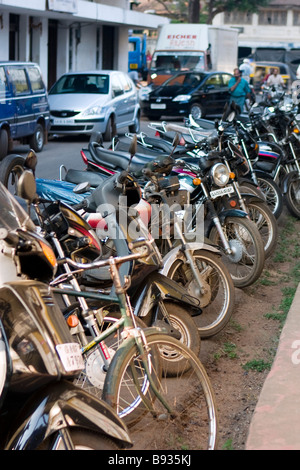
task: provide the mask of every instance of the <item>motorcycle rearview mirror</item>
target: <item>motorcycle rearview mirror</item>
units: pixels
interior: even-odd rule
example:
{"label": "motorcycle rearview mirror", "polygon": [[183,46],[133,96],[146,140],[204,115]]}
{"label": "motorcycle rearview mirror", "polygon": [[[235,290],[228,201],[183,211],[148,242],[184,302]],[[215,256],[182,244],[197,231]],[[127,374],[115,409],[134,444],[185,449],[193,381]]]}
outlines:
{"label": "motorcycle rearview mirror", "polygon": [[129,172],[131,162],[133,158],[136,153],[137,149],[137,135],[135,134],[132,139],[129,149],[130,158],[129,161],[127,169],[127,172]]}
{"label": "motorcycle rearview mirror", "polygon": [[27,201],[28,205],[29,205],[35,200],[36,196],[36,184],[34,176],[31,171],[26,170],[22,174],[18,182],[17,191],[17,195],[23,199]]}
{"label": "motorcycle rearview mirror", "polygon": [[89,191],[90,187],[90,183],[88,182],[84,182],[79,184],[73,189],[73,192],[76,194],[82,194],[88,191]]}
{"label": "motorcycle rearview mirror", "polygon": [[24,164],[24,168],[25,168],[32,171],[33,175],[35,175],[35,172],[38,161],[36,153],[31,149],[28,153],[25,160]]}

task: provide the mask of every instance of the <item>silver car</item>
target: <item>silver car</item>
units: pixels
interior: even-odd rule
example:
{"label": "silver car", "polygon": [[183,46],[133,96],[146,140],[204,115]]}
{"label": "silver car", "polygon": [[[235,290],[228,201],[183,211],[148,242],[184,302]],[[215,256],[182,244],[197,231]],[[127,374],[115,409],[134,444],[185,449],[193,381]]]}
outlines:
{"label": "silver car", "polygon": [[76,135],[83,134],[90,135],[95,132],[101,132],[105,140],[111,140],[119,128],[128,127],[130,132],[137,133],[140,128],[140,108],[136,86],[127,74],[120,71],[104,71],[75,72],[65,73],[51,88],[48,95],[50,110],[50,134]]}

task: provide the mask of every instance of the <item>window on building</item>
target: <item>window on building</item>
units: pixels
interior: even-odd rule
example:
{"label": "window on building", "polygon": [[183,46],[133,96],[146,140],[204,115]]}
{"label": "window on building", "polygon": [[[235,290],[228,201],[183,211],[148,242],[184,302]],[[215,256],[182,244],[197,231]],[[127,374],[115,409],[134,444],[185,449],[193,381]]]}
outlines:
{"label": "window on building", "polygon": [[248,25],[252,24],[252,17],[253,17],[252,13],[246,12],[235,11],[231,12],[225,12],[224,16],[224,20],[225,24],[235,24]]}
{"label": "window on building", "polygon": [[279,10],[261,10],[259,13],[258,21],[259,25],[267,25],[282,26],[286,26],[287,22],[287,11]]}
{"label": "window on building", "polygon": [[300,26],[300,10],[294,10],[293,13],[293,26]]}

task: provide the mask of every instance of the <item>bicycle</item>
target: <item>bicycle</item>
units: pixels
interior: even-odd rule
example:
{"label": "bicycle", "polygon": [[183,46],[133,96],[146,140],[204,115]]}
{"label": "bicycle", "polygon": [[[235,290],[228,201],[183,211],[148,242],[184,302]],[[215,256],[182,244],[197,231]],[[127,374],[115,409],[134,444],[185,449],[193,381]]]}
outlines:
{"label": "bicycle", "polygon": [[[78,271],[72,271],[72,275],[83,270],[109,266],[116,294],[111,300],[119,305],[121,317],[115,321],[98,336],[81,348],[84,358],[89,354],[97,354],[99,345],[123,328],[122,341],[105,370],[102,398],[114,408],[122,419],[139,434],[146,429],[150,418],[151,430],[153,426],[153,437],[159,437],[160,445],[165,448],[162,437],[172,441],[170,434],[175,433],[177,442],[187,439],[189,449],[203,449],[212,450],[217,448],[218,424],[215,396],[208,376],[200,360],[191,350],[178,340],[166,334],[160,328],[149,328],[143,329],[137,326],[126,290],[128,283],[122,285],[119,268],[122,263],[149,256],[152,244],[143,240],[130,245],[131,254],[123,257],[115,257],[87,264],[83,264],[67,259],[68,264]],[[92,292],[80,292],[81,296],[87,299],[103,299],[108,297]],[[188,432],[191,422],[197,427],[197,432]],[[67,292],[63,289],[52,288],[55,293],[62,294]],[[78,291],[67,290],[68,294],[78,297]],[[63,280],[61,275],[54,283],[59,283]],[[158,443],[149,443],[149,445],[157,448]],[[140,424],[140,429],[135,429]],[[65,280],[67,275],[63,275]]]}

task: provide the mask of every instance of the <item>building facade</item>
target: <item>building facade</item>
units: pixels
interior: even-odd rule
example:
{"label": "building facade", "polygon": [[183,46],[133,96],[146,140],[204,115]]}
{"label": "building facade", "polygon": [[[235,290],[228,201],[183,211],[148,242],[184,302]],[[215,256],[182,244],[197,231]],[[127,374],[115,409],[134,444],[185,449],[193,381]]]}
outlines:
{"label": "building facade", "polygon": [[131,9],[132,0],[31,0],[26,7],[25,0],[0,0],[0,60],[17,60],[37,62],[41,67],[45,83],[50,87],[60,75],[68,71],[76,71],[92,69],[116,69],[127,71],[128,65],[128,32],[133,29],[139,29],[156,30],[160,25],[170,22],[167,18],[157,16],[153,14],[145,14]]}

